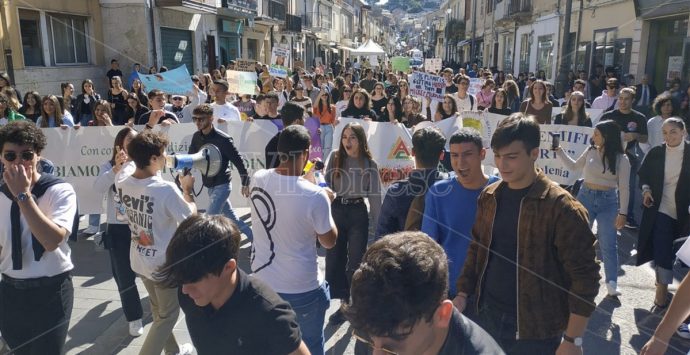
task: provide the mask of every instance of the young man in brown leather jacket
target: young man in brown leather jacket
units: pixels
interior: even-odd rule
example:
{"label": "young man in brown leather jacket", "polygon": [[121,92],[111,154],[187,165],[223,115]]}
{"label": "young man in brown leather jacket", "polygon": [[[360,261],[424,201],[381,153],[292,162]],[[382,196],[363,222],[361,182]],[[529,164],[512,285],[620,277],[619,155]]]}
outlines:
{"label": "young man in brown leather jacket", "polygon": [[535,165],[539,152],[540,136],[539,125],[531,116],[515,113],[500,123],[491,140],[496,164],[503,180],[488,186],[481,194],[478,200],[477,217],[472,230],[473,237],[461,275],[457,282],[457,295],[454,301],[458,309],[465,310],[468,296],[472,296],[471,310],[475,313],[474,320],[492,335],[508,354],[582,354],[582,338],[588,319],[595,308],[594,300],[599,288],[599,265],[595,262],[594,237],[589,227],[586,209],[568,193],[546,177]]}

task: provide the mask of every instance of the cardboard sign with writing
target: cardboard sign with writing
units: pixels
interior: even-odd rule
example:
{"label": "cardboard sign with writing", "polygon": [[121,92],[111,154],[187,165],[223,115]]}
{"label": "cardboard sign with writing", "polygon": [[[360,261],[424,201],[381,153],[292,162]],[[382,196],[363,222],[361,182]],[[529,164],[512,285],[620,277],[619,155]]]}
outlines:
{"label": "cardboard sign with writing", "polygon": [[407,73],[407,72],[410,67],[410,59],[407,57],[395,57],[391,58],[391,64],[394,71],[395,72],[401,71],[405,73]]}
{"label": "cardboard sign with writing", "polygon": [[428,72],[437,73],[441,71],[442,67],[442,59],[440,58],[429,58],[425,59],[424,67],[426,72]]}
{"label": "cardboard sign with writing", "polygon": [[255,72],[255,66],[256,62],[255,60],[251,60],[237,59],[236,62],[235,68],[237,71],[246,72]]}
{"label": "cardboard sign with writing", "polygon": [[227,79],[229,86],[228,92],[235,93],[242,95],[248,94],[249,95],[254,95],[257,81],[257,76],[256,72],[231,71],[227,71]]}
{"label": "cardboard sign with writing", "polygon": [[445,93],[445,81],[442,77],[420,72],[414,72],[411,77],[409,84],[410,88],[410,94],[412,95],[424,97],[430,97],[433,99],[442,100]]}

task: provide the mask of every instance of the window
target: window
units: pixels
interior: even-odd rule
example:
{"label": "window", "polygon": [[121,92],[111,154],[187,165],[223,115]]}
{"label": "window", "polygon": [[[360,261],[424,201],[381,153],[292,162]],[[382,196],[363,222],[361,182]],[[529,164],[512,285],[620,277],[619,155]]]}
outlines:
{"label": "window", "polygon": [[513,55],[512,57],[513,51],[513,38],[510,34],[504,37],[505,40],[503,60],[503,71],[507,73],[513,73]]}
{"label": "window", "polygon": [[84,64],[88,63],[87,28],[87,22],[86,18],[74,16],[52,14],[48,14],[47,18],[52,59],[53,63],[57,65],[72,64]]}
{"label": "window", "polygon": [[494,0],[487,0],[487,14],[489,14],[494,11],[493,10]]}
{"label": "window", "polygon": [[553,39],[553,35],[547,35],[543,36],[538,36],[538,45],[537,60],[538,58],[537,69],[538,71],[543,70],[546,74],[546,79],[552,80],[553,53],[554,47]]}
{"label": "window", "polygon": [[21,9],[19,11],[20,31],[24,62],[24,66],[44,66],[43,49],[41,41],[40,22],[40,13],[36,11],[32,11]]}
{"label": "window", "polygon": [[530,50],[531,35],[526,33],[521,35],[520,50],[520,57],[519,68],[520,72],[524,72],[525,73],[529,72]]}
{"label": "window", "polygon": [[247,59],[251,60],[255,60],[258,59],[258,54],[257,56],[258,50],[258,43],[256,39],[247,38]]}
{"label": "window", "polygon": [[615,47],[615,43],[617,35],[617,31],[616,27],[611,29],[599,30],[594,32],[594,42],[593,46],[594,50],[592,68],[600,65],[604,68],[614,66]]}

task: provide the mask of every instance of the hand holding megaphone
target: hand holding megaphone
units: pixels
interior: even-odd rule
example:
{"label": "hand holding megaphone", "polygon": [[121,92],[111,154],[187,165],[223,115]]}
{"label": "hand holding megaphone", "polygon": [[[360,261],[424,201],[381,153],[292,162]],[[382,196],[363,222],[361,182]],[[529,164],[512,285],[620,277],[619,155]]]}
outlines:
{"label": "hand holding megaphone", "polygon": [[192,169],[198,169],[203,176],[211,178],[214,177],[221,172],[221,159],[222,159],[220,151],[214,144],[206,144],[201,146],[198,152],[193,154],[179,154],[169,155],[166,162],[166,166],[177,170]]}
{"label": "hand holding megaphone", "polygon": [[185,195],[186,194],[193,195],[194,193],[194,186],[195,180],[192,174],[186,174],[179,177],[180,187]]}

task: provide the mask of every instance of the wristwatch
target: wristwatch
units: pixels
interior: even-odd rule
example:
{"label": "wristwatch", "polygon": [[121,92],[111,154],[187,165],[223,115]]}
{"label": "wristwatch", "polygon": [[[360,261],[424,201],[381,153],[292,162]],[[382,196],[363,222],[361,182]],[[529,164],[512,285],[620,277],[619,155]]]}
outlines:
{"label": "wristwatch", "polygon": [[564,341],[570,342],[571,343],[578,347],[581,347],[583,343],[583,338],[581,337],[575,337],[573,338],[568,336],[567,334],[563,333],[562,337]]}
{"label": "wristwatch", "polygon": [[25,192],[22,192],[18,194],[16,198],[18,202],[23,202],[28,200],[31,196],[31,195]]}

